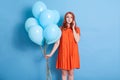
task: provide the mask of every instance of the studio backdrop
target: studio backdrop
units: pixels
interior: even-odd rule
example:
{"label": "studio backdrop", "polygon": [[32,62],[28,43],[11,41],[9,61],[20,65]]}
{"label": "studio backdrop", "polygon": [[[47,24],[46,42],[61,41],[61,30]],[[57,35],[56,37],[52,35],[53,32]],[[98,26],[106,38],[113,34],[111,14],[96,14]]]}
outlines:
{"label": "studio backdrop", "polygon": [[[81,31],[81,35],[79,45],[80,62],[81,68],[79,69],[75,69],[74,74],[74,76],[75,80],[120,80],[120,0],[40,0],[42,1],[46,4],[49,9],[59,11],[60,15],[60,19],[57,25],[61,26],[66,12],[69,11],[73,12],[75,14],[76,22],[79,27]],[[32,11],[32,7],[34,3],[39,0],[1,0],[0,3],[0,80],[46,80],[46,61],[43,55],[39,45],[37,45],[30,40],[27,33],[25,29],[25,22],[29,17],[33,17]],[[57,55],[57,50],[54,55],[49,59],[51,74],[52,72],[52,79],[55,80],[61,80],[61,71],[55,68]],[[53,44],[52,44],[47,47],[47,53],[48,53],[52,50]]]}

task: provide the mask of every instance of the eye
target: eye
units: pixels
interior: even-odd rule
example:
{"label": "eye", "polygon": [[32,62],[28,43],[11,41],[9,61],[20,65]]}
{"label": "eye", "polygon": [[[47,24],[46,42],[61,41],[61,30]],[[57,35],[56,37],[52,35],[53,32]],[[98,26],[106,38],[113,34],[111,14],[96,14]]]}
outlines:
{"label": "eye", "polygon": [[69,16],[65,17],[68,18],[69,18]]}
{"label": "eye", "polygon": [[72,15],[71,18],[73,18]]}

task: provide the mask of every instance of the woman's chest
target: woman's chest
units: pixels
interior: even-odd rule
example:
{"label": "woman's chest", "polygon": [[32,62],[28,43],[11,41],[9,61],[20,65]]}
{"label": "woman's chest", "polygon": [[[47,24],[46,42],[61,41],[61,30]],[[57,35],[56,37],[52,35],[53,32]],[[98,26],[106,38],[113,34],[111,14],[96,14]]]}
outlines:
{"label": "woman's chest", "polygon": [[70,29],[66,30],[63,30],[62,33],[61,38],[63,42],[73,42],[74,40],[74,38],[73,31]]}

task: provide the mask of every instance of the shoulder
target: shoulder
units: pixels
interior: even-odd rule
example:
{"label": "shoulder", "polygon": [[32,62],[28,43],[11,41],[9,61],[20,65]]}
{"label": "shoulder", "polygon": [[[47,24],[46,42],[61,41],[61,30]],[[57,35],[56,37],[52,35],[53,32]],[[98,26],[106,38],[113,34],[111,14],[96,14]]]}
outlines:
{"label": "shoulder", "polygon": [[78,26],[75,27],[78,29],[80,29],[80,27]]}
{"label": "shoulder", "polygon": [[61,29],[62,29],[62,26],[58,27]]}
{"label": "shoulder", "polygon": [[62,32],[62,26],[59,27]]}
{"label": "shoulder", "polygon": [[80,27],[76,26],[76,30],[79,30],[80,32]]}
{"label": "shoulder", "polygon": [[76,26],[76,31],[80,36],[80,27]]}

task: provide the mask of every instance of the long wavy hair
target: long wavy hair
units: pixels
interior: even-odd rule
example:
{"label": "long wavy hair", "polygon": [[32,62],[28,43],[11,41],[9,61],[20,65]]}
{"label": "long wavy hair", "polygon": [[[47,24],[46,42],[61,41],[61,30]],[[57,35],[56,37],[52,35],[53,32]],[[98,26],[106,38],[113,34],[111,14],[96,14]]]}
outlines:
{"label": "long wavy hair", "polygon": [[67,12],[64,17],[63,26],[62,24],[62,29],[66,29],[67,27],[67,23],[66,18],[68,14],[71,14],[73,19],[73,20],[70,24],[70,28],[72,29],[73,23],[73,21],[75,21],[75,28],[76,30],[76,25],[75,16],[73,12]]}

